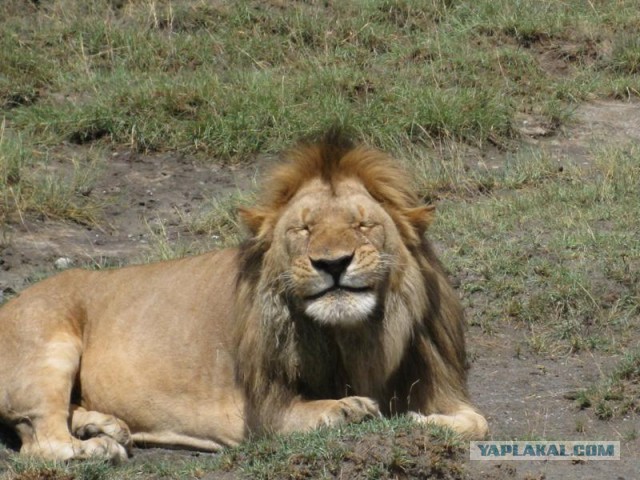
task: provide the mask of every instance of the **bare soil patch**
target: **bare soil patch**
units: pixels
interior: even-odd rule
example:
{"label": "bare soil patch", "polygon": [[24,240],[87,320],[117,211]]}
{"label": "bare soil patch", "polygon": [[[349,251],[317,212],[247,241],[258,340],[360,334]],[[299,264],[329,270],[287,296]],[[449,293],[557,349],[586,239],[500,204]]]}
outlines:
{"label": "bare soil patch", "polygon": [[[152,240],[154,227],[161,226],[168,241],[196,242],[196,249],[215,245],[215,239],[192,234],[184,225],[184,217],[201,210],[209,199],[224,197],[249,188],[256,173],[255,167],[236,167],[209,165],[189,157],[173,154],[144,155],[133,152],[114,152],[105,164],[99,178],[91,192],[96,202],[105,206],[98,225],[84,225],[49,220],[45,218],[25,218],[23,222],[5,226],[0,237],[0,291],[18,291],[33,278],[39,278],[53,271],[57,259],[66,258],[75,266],[117,265],[140,261]],[[59,164],[59,169],[70,168]]]}
{"label": "bare soil patch", "polygon": [[542,135],[529,135],[526,139],[531,145],[539,147],[548,152],[562,162],[569,162],[579,165],[589,165],[593,160],[591,155],[594,149],[610,147],[640,141],[640,106],[637,102],[625,103],[609,100],[601,100],[581,105],[575,110],[573,123],[559,131],[557,135],[553,135],[547,127],[532,117],[522,120],[523,133],[528,133],[527,128],[534,129],[537,124],[541,130],[549,133]]}

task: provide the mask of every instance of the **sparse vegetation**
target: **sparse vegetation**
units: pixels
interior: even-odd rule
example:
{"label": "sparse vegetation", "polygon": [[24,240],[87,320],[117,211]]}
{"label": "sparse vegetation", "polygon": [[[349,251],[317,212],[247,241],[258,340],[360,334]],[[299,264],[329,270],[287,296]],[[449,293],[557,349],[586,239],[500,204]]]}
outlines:
{"label": "sparse vegetation", "polygon": [[[640,412],[640,350],[632,350],[625,354],[613,372],[594,385],[577,393],[576,400],[577,406],[582,409],[593,407],[595,415],[600,419],[607,420],[615,416],[623,416]],[[628,434],[632,437],[638,433],[633,430]]]}
{"label": "sparse vegetation", "polygon": [[[521,153],[507,160],[503,169],[465,176],[475,187],[463,187],[469,198],[440,203],[440,220],[433,231],[435,238],[445,245],[444,260],[454,275],[463,277],[463,289],[472,320],[490,333],[498,322],[529,330],[529,346],[540,353],[569,353],[585,349],[618,349],[635,330],[640,307],[637,286],[639,281],[637,259],[640,254],[640,233],[633,220],[640,210],[640,151],[633,146],[596,152],[594,166],[577,168],[552,162],[547,158]],[[492,193],[488,194],[474,185],[491,185]]]}
{"label": "sparse vegetation", "polygon": [[[248,159],[254,154],[277,151],[290,142],[332,123],[347,122],[366,141],[394,151],[448,139],[478,145],[509,146],[518,133],[515,118],[520,113],[534,114],[552,131],[570,119],[571,103],[601,95],[638,96],[640,91],[638,76],[637,6],[633,0],[590,4],[584,2],[434,1],[305,3],[283,4],[255,1],[205,3],[195,0],[140,2],[102,0],[37,2],[7,0],[0,7],[0,104],[3,126],[0,222],[8,210],[40,210],[48,216],[93,222],[96,212],[83,212],[83,201],[52,191],[42,194],[57,197],[42,207],[38,196],[22,192],[30,188],[15,180],[18,167],[67,158],[57,145],[99,145],[115,148],[200,152],[217,161]],[[35,189],[51,190],[51,179]]]}

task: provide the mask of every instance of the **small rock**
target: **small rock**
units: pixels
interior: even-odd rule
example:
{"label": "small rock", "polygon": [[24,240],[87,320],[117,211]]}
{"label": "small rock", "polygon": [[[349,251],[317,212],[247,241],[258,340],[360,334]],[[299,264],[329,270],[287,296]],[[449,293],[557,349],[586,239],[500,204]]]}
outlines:
{"label": "small rock", "polygon": [[57,259],[56,259],[54,263],[55,268],[59,270],[64,270],[69,268],[73,264],[73,260],[71,258],[65,257],[61,257]]}

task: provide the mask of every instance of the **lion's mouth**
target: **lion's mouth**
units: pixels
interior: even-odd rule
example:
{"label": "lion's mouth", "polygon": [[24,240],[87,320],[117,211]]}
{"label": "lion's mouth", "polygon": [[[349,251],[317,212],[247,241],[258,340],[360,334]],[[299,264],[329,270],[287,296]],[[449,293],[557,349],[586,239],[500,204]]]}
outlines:
{"label": "lion's mouth", "polygon": [[309,301],[313,301],[333,292],[342,293],[340,292],[357,293],[365,293],[374,291],[372,288],[367,286],[359,287],[355,287],[340,285],[337,284],[330,287],[315,294],[305,297],[305,300]]}
{"label": "lion's mouth", "polygon": [[370,318],[375,309],[378,302],[374,288],[367,286],[360,286],[356,287],[337,284],[323,290],[315,294],[305,297],[304,306],[305,313],[313,319],[323,324],[348,326],[353,325],[358,325]]}

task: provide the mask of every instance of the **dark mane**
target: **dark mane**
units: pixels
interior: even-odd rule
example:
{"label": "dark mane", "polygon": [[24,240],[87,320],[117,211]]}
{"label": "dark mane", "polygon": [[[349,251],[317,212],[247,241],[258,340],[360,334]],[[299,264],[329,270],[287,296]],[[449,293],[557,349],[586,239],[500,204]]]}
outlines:
{"label": "dark mane", "polygon": [[[422,204],[412,187],[413,182],[397,162],[383,152],[354,143],[343,131],[332,129],[319,141],[304,141],[283,155],[283,162],[272,170],[256,206],[242,210],[241,215],[253,235],[240,248],[234,333],[237,352],[237,380],[243,385],[248,401],[246,416],[250,430],[259,431],[277,428],[284,408],[300,393],[307,398],[336,398],[348,394],[344,387],[358,380],[346,374],[353,365],[343,358],[346,352],[361,352],[363,365],[370,371],[383,371],[386,367],[385,348],[390,355],[398,355],[398,364],[385,383],[372,392],[384,413],[391,414],[409,411],[446,412],[459,402],[467,402],[463,318],[461,306],[424,234],[433,216],[433,208]],[[318,325],[290,306],[282,280],[282,271],[274,267],[272,252],[273,232],[282,211],[305,183],[319,180],[333,186],[346,179],[356,179],[390,216],[407,249],[409,262],[392,273],[387,288],[394,301],[384,305],[408,304],[411,308],[388,312],[382,306],[366,328],[352,332]],[[406,327],[407,340],[399,353],[389,336],[399,326]],[[414,264],[414,285],[404,283],[409,264]],[[418,297],[424,300],[424,311],[412,310],[411,302]]]}
{"label": "dark mane", "polygon": [[271,173],[263,193],[261,206],[278,209],[287,204],[294,194],[307,182],[315,178],[321,178],[325,183],[333,184],[342,179],[351,177],[359,179],[372,196],[379,202],[397,208],[411,208],[419,205],[419,200],[413,191],[411,179],[396,162],[387,155],[377,150],[356,144],[341,131],[333,129],[318,142],[303,141],[294,148],[284,154],[284,162],[276,167]]}

